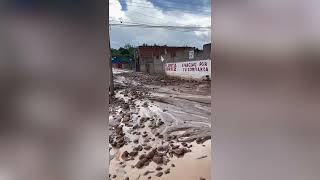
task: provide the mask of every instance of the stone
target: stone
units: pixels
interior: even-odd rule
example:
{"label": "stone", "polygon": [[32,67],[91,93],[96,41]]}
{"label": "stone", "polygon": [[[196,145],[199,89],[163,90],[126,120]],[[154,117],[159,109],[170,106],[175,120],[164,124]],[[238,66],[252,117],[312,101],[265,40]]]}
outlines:
{"label": "stone", "polygon": [[158,151],[166,151],[170,148],[169,147],[168,145],[164,145],[159,147],[158,146]]}
{"label": "stone", "polygon": [[146,156],[147,155],[143,154],[139,156],[139,160],[146,158]]}
{"label": "stone", "polygon": [[130,108],[129,104],[124,104],[123,107],[123,109],[129,109]]}
{"label": "stone", "polygon": [[200,177],[200,179],[198,180],[207,180],[204,178]]}
{"label": "stone", "polygon": [[123,121],[124,122],[128,122],[130,120],[130,116],[126,116],[122,119]]}
{"label": "stone", "polygon": [[135,139],[132,141],[136,144],[140,143],[139,142],[139,138]]}
{"label": "stone", "polygon": [[148,171],[144,172],[143,176],[144,175],[145,176],[149,174],[155,172],[153,171],[146,170]]}
{"label": "stone", "polygon": [[144,164],[144,166],[148,166],[150,162],[148,161],[147,160]]}
{"label": "stone", "polygon": [[156,150],[157,149],[153,149],[148,153],[147,153],[146,157],[149,159],[151,159],[155,156]]}
{"label": "stone", "polygon": [[165,174],[169,174],[170,172],[170,168],[166,169],[164,172]]}
{"label": "stone", "polygon": [[162,164],[163,162],[163,157],[161,156],[154,156],[152,159],[152,161],[156,163],[157,164]]}
{"label": "stone", "polygon": [[125,180],[129,180],[129,177],[126,177]]}
{"label": "stone", "polygon": [[134,151],[142,151],[143,149],[144,148],[140,145],[138,145],[138,146],[133,148]]}
{"label": "stone", "polygon": [[132,157],[134,157],[138,155],[138,151],[132,151],[128,154]]}
{"label": "stone", "polygon": [[163,174],[163,172],[159,172],[155,175],[158,177],[161,177]]}
{"label": "stone", "polygon": [[173,164],[171,164],[171,167],[175,167],[175,165]]}
{"label": "stone", "polygon": [[152,147],[148,145],[143,148],[146,150],[150,150]]}
{"label": "stone", "polygon": [[144,158],[140,160],[136,163],[135,167],[140,168],[141,168],[145,165],[143,164],[148,161],[148,159]]}
{"label": "stone", "polygon": [[127,160],[127,159],[129,155],[130,154],[126,151],[124,151],[121,156],[121,157],[123,160]]}
{"label": "stone", "polygon": [[185,149],[183,148],[176,148],[178,149],[174,149],[172,150],[175,155],[181,156],[185,154]]}
{"label": "stone", "polygon": [[137,125],[136,123],[135,126],[134,124],[132,128],[134,129],[138,129],[139,127],[138,123]]}
{"label": "stone", "polygon": [[161,166],[157,166],[156,169],[158,171],[162,170],[162,167]]}

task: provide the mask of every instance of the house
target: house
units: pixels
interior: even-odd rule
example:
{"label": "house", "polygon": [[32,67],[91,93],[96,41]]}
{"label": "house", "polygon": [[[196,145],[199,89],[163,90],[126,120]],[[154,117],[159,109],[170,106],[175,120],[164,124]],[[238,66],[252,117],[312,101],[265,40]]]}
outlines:
{"label": "house", "polygon": [[134,54],[135,66],[136,71],[140,72],[153,73],[164,73],[164,65],[165,63],[174,62],[179,62],[186,61],[186,59],[189,59],[190,53],[190,52],[194,52],[195,47],[190,47],[162,46],[153,45],[155,46],[142,45],[144,46],[139,46],[136,50]]}
{"label": "house", "polygon": [[114,68],[127,69],[132,69],[133,63],[133,58],[126,56],[112,56],[112,65]]}
{"label": "house", "polygon": [[207,43],[209,44],[205,44],[204,43],[203,48],[204,59],[211,59],[211,43]]}

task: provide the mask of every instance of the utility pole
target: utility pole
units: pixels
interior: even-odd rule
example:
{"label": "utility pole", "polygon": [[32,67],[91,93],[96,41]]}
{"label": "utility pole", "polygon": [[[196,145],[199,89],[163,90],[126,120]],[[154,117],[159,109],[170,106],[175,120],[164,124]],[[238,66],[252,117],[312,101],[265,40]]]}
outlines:
{"label": "utility pole", "polygon": [[110,67],[109,69],[110,73],[109,78],[110,76],[110,95],[113,96],[114,94],[114,85],[113,78],[112,63],[112,58],[110,44],[110,38],[109,41],[109,54],[110,52],[109,61],[109,67]]}
{"label": "utility pole", "polygon": [[113,99],[111,98],[114,94],[114,84],[113,79],[112,64],[112,58],[110,42],[110,29],[109,27],[108,36],[108,47],[109,55],[108,59],[109,63],[108,61],[109,69],[109,91],[110,99]]}

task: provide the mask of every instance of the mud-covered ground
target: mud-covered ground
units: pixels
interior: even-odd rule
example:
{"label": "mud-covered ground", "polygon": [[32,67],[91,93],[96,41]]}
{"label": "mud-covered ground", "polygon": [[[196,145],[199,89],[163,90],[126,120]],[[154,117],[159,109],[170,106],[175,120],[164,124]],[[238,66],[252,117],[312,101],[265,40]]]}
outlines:
{"label": "mud-covered ground", "polygon": [[211,106],[210,85],[210,81],[201,81],[203,82],[181,80],[158,75],[150,75],[128,71],[114,70],[114,77],[116,93],[111,103],[110,109],[109,126],[110,134],[109,138],[110,164],[109,175],[110,179],[117,179],[121,180],[130,179],[180,179],[189,180],[210,179],[211,151],[211,142],[210,131],[211,127],[210,106]]}

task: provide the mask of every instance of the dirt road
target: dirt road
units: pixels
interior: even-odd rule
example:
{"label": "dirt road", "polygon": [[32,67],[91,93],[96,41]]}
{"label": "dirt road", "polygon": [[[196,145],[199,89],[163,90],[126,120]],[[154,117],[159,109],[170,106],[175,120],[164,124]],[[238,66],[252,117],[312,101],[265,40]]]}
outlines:
{"label": "dirt road", "polygon": [[115,70],[114,74],[116,94],[109,109],[110,113],[109,122],[110,137],[109,141],[110,145],[110,179],[164,179],[168,180],[175,179],[195,180],[203,178],[210,179],[211,149],[211,143],[210,130],[211,125],[210,108],[211,104],[210,87],[210,82],[184,81],[157,75],[149,75],[135,72]]}

